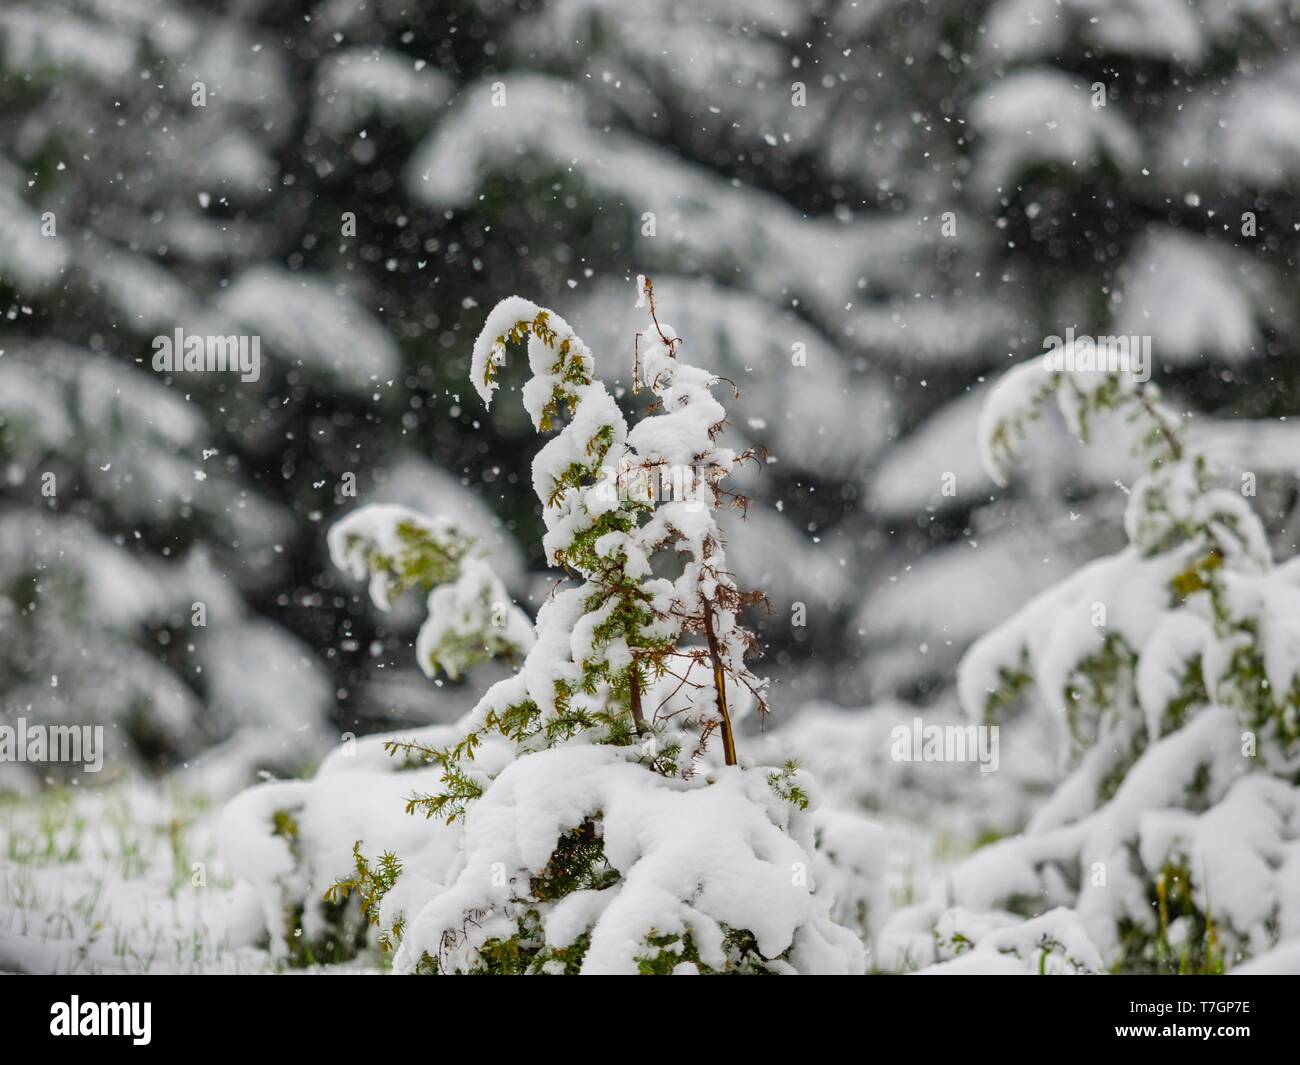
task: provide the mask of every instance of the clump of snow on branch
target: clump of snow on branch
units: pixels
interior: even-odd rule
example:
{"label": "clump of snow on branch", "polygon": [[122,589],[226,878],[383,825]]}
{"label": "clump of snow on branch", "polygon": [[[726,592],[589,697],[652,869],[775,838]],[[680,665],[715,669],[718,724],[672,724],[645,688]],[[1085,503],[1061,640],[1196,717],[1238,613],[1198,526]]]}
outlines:
{"label": "clump of snow on branch", "polygon": [[523,655],[534,643],[531,621],[511,599],[501,581],[478,552],[477,542],[450,518],[430,518],[397,504],[368,504],[335,523],[327,536],[333,563],[360,581],[368,576],[371,599],[380,610],[387,610],[398,596],[413,586],[428,592],[428,615],[417,637],[417,659],[430,678],[440,669],[453,680],[477,662],[490,657]]}

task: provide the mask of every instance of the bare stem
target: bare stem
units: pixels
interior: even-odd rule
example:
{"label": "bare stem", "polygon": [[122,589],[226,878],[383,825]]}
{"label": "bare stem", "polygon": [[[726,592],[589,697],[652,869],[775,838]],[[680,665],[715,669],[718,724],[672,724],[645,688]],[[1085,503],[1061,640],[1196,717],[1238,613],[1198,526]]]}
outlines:
{"label": "bare stem", "polygon": [[716,701],[721,723],[725,765],[737,765],[734,734],[726,697],[725,677],[726,673],[722,660],[713,624],[712,603],[706,599],[703,602],[703,625],[714,675]]}
{"label": "bare stem", "polygon": [[681,342],[681,338],[668,338],[658,320],[653,292],[653,282],[650,277],[646,277],[644,287],[650,315],[661,340],[668,348],[671,355],[675,356],[675,345]]}
{"label": "bare stem", "polygon": [[639,737],[645,734],[646,728],[642,707],[641,681],[639,668],[634,661],[630,669],[629,694],[630,707],[636,733]]}

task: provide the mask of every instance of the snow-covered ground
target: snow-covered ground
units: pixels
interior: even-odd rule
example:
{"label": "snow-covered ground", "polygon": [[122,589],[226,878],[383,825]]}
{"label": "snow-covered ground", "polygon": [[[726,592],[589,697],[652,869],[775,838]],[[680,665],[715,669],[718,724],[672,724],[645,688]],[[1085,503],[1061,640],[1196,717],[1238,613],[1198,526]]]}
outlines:
{"label": "snow-covered ground", "polygon": [[186,796],[165,786],[135,780],[100,791],[69,789],[50,791],[33,800],[0,802],[0,971],[15,973],[126,973],[265,972],[274,969],[269,955],[256,946],[262,922],[258,903],[247,887],[239,888],[215,852],[213,831],[219,808],[202,797]]}
{"label": "snow-covered ground", "polygon": [[[0,803],[0,973],[151,973],[158,974],[299,972],[268,951],[264,915],[255,891],[224,865],[215,842],[221,804],[140,778],[99,791],[63,788],[26,801],[6,800]],[[925,825],[893,817],[882,820],[888,842],[887,888],[891,909],[909,905],[923,898],[931,878],[967,849],[960,841],[939,838]],[[387,972],[391,963],[374,948],[348,963],[313,966],[314,971]]]}

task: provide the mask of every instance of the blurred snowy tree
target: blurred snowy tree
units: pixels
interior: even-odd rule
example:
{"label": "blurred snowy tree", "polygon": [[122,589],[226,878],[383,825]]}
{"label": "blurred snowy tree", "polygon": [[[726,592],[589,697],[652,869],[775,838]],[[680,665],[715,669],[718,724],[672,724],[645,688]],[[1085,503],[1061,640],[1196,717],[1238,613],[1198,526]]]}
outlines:
{"label": "blurred snowy tree", "polygon": [[[380,400],[401,369],[400,348],[369,310],[365,279],[304,257],[321,239],[340,245],[342,206],[325,232],[312,221],[328,200],[311,186],[334,168],[316,154],[346,156],[357,120],[390,113],[396,123],[432,109],[443,81],[376,49],[359,55],[301,40],[286,48],[274,22],[293,15],[250,6],[238,17],[163,0],[134,6],[88,2],[11,4],[0,15],[0,232],[0,302],[6,317],[0,357],[0,447],[4,463],[0,588],[7,640],[0,663],[0,697],[6,715],[111,724],[122,746],[163,766],[224,739],[237,779],[250,763],[295,764],[317,757],[336,701],[329,663],[285,628],[298,629],[317,648],[353,635],[349,616],[329,614],[325,631],[303,631],[331,583],[318,580],[321,518],[386,474],[356,484],[352,468],[366,446],[400,448],[401,425]],[[263,358],[249,381],[227,372],[159,371],[157,341],[177,332],[194,337],[258,337]]]}
{"label": "blurred snowy tree", "polygon": [[[917,213],[944,244],[937,265],[946,280],[870,286],[855,333],[908,397],[905,432],[871,476],[870,505],[911,567],[891,554],[859,620],[875,682],[904,693],[918,682],[944,684],[964,646],[1077,563],[1120,545],[1113,531],[1124,502],[1113,482],[1136,477],[1124,436],[1098,435],[1112,446],[1083,454],[1059,428],[1039,428],[1026,450],[1030,477],[990,507],[994,487],[971,447],[985,388],[968,386],[972,371],[996,370],[1064,335],[1149,337],[1154,376],[1181,405],[1215,415],[1195,427],[1199,445],[1228,470],[1258,478],[1260,495],[1292,518],[1277,525],[1280,549],[1295,550],[1294,439],[1274,420],[1294,409],[1298,381],[1293,333],[1300,119],[1294,46],[1300,37],[1296,8],[1285,0],[1245,4],[1151,0],[1004,0],[975,4],[843,3],[829,20],[827,115],[844,116],[853,102],[870,121],[860,145],[836,137],[828,160],[878,208]],[[1064,497],[1072,506],[1066,522],[1054,503]]]}

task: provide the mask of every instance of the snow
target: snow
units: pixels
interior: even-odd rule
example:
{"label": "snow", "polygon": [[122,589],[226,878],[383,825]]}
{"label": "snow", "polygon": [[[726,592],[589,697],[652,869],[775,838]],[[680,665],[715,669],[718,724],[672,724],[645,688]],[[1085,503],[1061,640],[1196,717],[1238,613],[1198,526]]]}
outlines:
{"label": "snow", "polygon": [[1000,900],[1023,897],[1061,900],[1062,879],[1054,890],[1053,870],[1072,862],[1082,862],[1086,871],[1097,861],[1105,864],[1106,882],[1100,886],[1083,876],[1076,907],[1089,937],[1105,957],[1113,957],[1118,947],[1118,920],[1125,918],[1149,928],[1153,919],[1141,890],[1141,883],[1127,861],[1127,847],[1141,844],[1143,826],[1150,823],[1152,811],[1178,808],[1193,777],[1205,765],[1210,769],[1211,795],[1220,795],[1242,770],[1232,716],[1218,707],[1201,712],[1187,727],[1149,747],[1131,769],[1111,802],[1081,820],[1055,825],[1040,814],[1025,834],[994,843],[975,853],[949,874],[953,903],[978,912],[996,908]]}
{"label": "snow", "polygon": [[985,471],[999,486],[1007,484],[1010,464],[1015,456],[1015,437],[1024,437],[1024,423],[1034,416],[1044,400],[1055,389],[1055,378],[1044,369],[1043,357],[1039,356],[1019,364],[1001,377],[986,399],[980,416],[977,439],[981,461]]}
{"label": "snow", "polygon": [[205,812],[203,798],[138,781],[95,792],[48,793],[21,806],[5,804],[0,817],[0,969],[8,972],[94,975],[104,973],[249,973],[270,971],[269,955],[258,947],[260,916],[252,893],[234,887],[215,850],[213,813]]}
{"label": "snow", "polygon": [[[486,319],[474,344],[471,362],[471,382],[486,406],[490,407],[495,385],[489,381],[489,367],[501,364],[505,357],[507,339],[521,321],[532,322],[537,316],[541,308],[526,299],[516,296],[498,302]],[[534,426],[539,420],[539,415],[534,414]]]}
{"label": "snow", "polygon": [[[282,957],[295,930],[286,924],[286,913],[302,907],[302,931],[311,941],[325,929],[324,891],[354,871],[353,846],[362,840],[369,856],[391,851],[401,856],[406,874],[436,882],[444,876],[454,856],[459,830],[404,813],[405,801],[413,794],[436,788],[441,772],[432,766],[407,767],[383,749],[386,741],[417,742],[438,748],[457,739],[455,727],[442,726],[347,741],[333,751],[312,780],[271,781],[242,793],[225,806],[216,828],[221,855],[235,873],[255,891],[261,907],[261,921],[270,936],[272,953]],[[288,815],[297,830],[292,840],[277,832],[276,814]],[[501,757],[489,744],[480,757],[480,763],[491,767]]]}
{"label": "snow", "polygon": [[[1000,0],[988,14],[987,47],[1005,61],[1030,61],[1050,59],[1075,42],[1113,54],[1185,62],[1194,66],[1201,60],[1204,47],[1201,9],[1172,0]],[[1220,5],[1209,5],[1211,11]]]}
{"label": "snow", "polygon": [[1009,528],[996,539],[960,543],[928,553],[897,572],[882,574],[878,585],[870,589],[857,616],[857,628],[864,640],[871,643],[932,643],[935,655],[947,655],[946,647],[958,654],[1052,582],[1065,576],[1071,561],[1069,553],[1042,540],[1033,540]]}
{"label": "snow", "polygon": [[721,252],[728,272],[738,269],[756,293],[783,300],[793,288],[818,306],[839,308],[868,264],[872,230],[867,224],[844,225],[829,219],[808,219],[792,208],[777,209],[753,189],[724,180],[618,132],[599,133],[591,128],[586,101],[557,78],[530,73],[513,75],[505,82],[507,106],[493,106],[495,77],[472,84],[450,105],[447,115],[418,148],[407,169],[406,180],[412,195],[433,208],[450,209],[468,206],[487,172],[516,172],[521,159],[540,158],[544,164],[574,171],[600,201],[625,204],[640,223],[645,211],[654,215],[658,237],[646,252],[680,262],[683,256],[702,262],[716,262]]}
{"label": "snow", "polygon": [[1232,365],[1262,355],[1262,323],[1272,317],[1273,296],[1249,257],[1186,235],[1155,229],[1145,236],[1125,266],[1121,300],[1116,311],[1116,333],[1128,335],[1149,335],[1157,364],[1175,367],[1198,364],[1208,356]]}
{"label": "snow", "polygon": [[404,506],[389,504],[369,504],[351,512],[331,526],[327,538],[332,562],[359,582],[369,576],[370,599],[376,608],[386,613],[401,594],[413,585],[428,590],[427,613],[416,640],[416,659],[427,677],[434,678],[440,671],[455,681],[471,666],[486,657],[523,655],[536,641],[528,616],[514,603],[474,538],[443,514],[429,518]]}
{"label": "snow", "polygon": [[[877,273],[892,269],[895,261],[887,264],[873,263],[862,269],[888,295],[883,299],[855,302],[845,316],[844,335],[855,349],[884,360],[904,373],[920,368],[940,370],[986,360],[988,351],[997,350],[1010,343],[1022,343],[1028,309],[1019,308],[1013,299],[998,302],[970,295],[943,297],[915,293],[911,278],[875,277]],[[866,232],[859,238],[868,244],[886,244],[897,235]],[[919,234],[922,221],[934,230],[936,219],[913,221],[912,226]],[[924,261],[919,248],[913,258]]]}
{"label": "snow", "polygon": [[[667,0],[656,0],[634,8],[602,0],[564,0],[547,5],[510,30],[509,45],[550,61],[574,65],[583,77],[590,77],[598,94],[611,96],[641,124],[653,124],[655,104],[663,102],[665,91],[706,96],[729,111],[745,105],[758,111],[753,120],[765,130],[797,128],[798,114],[791,116],[785,93],[767,94],[769,71],[786,57],[783,42],[811,33],[810,14],[796,3],[747,0],[718,0],[707,8],[684,7]],[[626,84],[620,93],[605,85],[610,68],[637,70],[635,90]],[[738,41],[735,26],[744,26],[743,34]],[[574,41],[583,41],[582,50],[574,50]]]}
{"label": "snow", "polygon": [[830,916],[838,924],[856,931],[869,948],[874,934],[889,912],[890,839],[887,827],[850,810],[823,805],[813,811],[818,880],[834,900]]}
{"label": "snow", "polygon": [[1139,660],[1135,677],[1135,691],[1146,718],[1148,737],[1152,740],[1159,739],[1165,708],[1178,696],[1190,665],[1196,664],[1213,633],[1203,618],[1170,610],[1161,617],[1139,649]]}
{"label": "snow", "polygon": [[135,559],[131,553],[101,535],[85,522],[71,517],[30,516],[15,512],[0,517],[0,570],[11,580],[19,578],[23,572],[65,569],[80,588],[86,613],[106,628],[127,627],[158,615],[164,602],[162,586],[150,568]]}
{"label": "snow", "polygon": [[120,513],[136,517],[144,515],[171,516],[185,503],[215,509],[215,501],[229,485],[223,478],[205,486],[194,481],[195,447],[203,430],[203,416],[189,404],[142,371],[123,368],[112,360],[74,347],[57,344],[19,345],[4,357],[10,368],[28,367],[43,374],[49,387],[60,391],[52,411],[40,413],[57,426],[62,411],[71,419],[86,452],[93,452],[94,464],[83,456],[88,490],[105,498]]}
{"label": "snow", "polygon": [[363,391],[396,372],[400,362],[399,351],[389,335],[356,300],[323,279],[269,268],[250,268],[234,280],[219,300],[222,310],[262,337],[273,359],[291,360],[312,372],[326,373],[351,391]]}
{"label": "snow", "polygon": [[1277,920],[1276,936],[1285,942],[1300,933],[1296,900],[1300,894],[1300,791],[1284,781],[1253,773],[1237,781],[1218,804],[1198,816],[1185,811],[1150,811],[1144,817],[1140,833],[1141,857],[1147,868],[1159,869],[1170,860],[1185,858],[1198,906],[1223,920],[1231,936],[1242,937],[1253,954],[1265,953],[1274,943],[1267,927]]}
{"label": "snow", "polygon": [[[977,428],[986,399],[982,389],[953,399],[946,409],[894,442],[871,475],[866,490],[870,492],[873,503],[890,514],[909,515],[931,506],[958,505],[962,499],[985,495],[993,485],[985,470],[980,454],[968,445],[976,438]],[[953,473],[959,496],[948,497],[941,494],[944,473]]]}
{"label": "snow", "polygon": [[[1019,675],[1032,683],[1027,703],[1059,720],[1060,749],[1072,773],[1020,834],[984,848],[959,865],[925,905],[896,917],[882,935],[896,960],[919,946],[916,931],[952,904],[983,914],[1026,898],[1041,906],[1066,906],[1107,966],[1122,962],[1126,923],[1155,937],[1147,886],[1173,868],[1189,879],[1197,908],[1214,927],[1227,963],[1264,952],[1289,937],[1292,833],[1294,787],[1272,774],[1295,760],[1285,739],[1275,744],[1275,728],[1286,734],[1288,711],[1269,693],[1259,710],[1259,692],[1292,692],[1300,651],[1292,620],[1296,606],[1291,565],[1274,570],[1264,527],[1241,495],[1214,487],[1202,458],[1176,442],[1180,430],[1153,390],[1138,393],[1122,374],[1111,378],[1118,391],[1107,391],[1105,374],[1044,373],[1038,359],[1014,368],[993,390],[981,427],[985,456],[1002,480],[1014,455],[1008,443],[1054,392],[1072,430],[1081,437],[1097,404],[1117,401],[1152,428],[1144,448],[1160,455],[1130,491],[1124,524],[1131,546],[1080,569],[976,642],[959,667],[958,688],[964,709],[977,721],[986,717]],[[1267,685],[1253,679],[1235,655],[1257,641]],[[1179,587],[1205,566],[1199,585]]]}
{"label": "snow", "polygon": [[[509,935],[508,914],[522,879],[542,873],[559,837],[598,813],[606,858],[619,877],[608,900],[572,902],[546,925],[548,947],[569,946],[579,928],[591,935],[581,972],[588,974],[636,974],[647,935],[690,936],[704,964],[720,969],[725,963],[724,929],[751,929],[765,957],[790,954],[790,965],[802,972],[829,974],[862,971],[863,950],[851,933],[832,924],[812,889],[797,882],[799,869],[811,875],[812,854],[787,833],[788,806],[772,795],[765,780],[732,769],[703,787],[659,777],[628,761],[625,751],[597,746],[541,751],[510,764],[471,811],[465,825],[464,855],[444,891],[413,913],[394,967],[409,970],[426,951],[448,972],[470,968],[480,947],[495,935]],[[466,925],[463,914],[483,911],[477,925]]]}
{"label": "snow", "polygon": [[54,19],[43,17],[23,3],[0,13],[0,36],[4,42],[4,65],[8,70],[47,75],[56,71],[73,71],[109,85],[116,83],[135,67],[137,60],[135,43],[126,35],[101,22],[88,20],[66,12],[58,12]]}
{"label": "snow", "polygon": [[768,505],[753,502],[742,516],[733,512],[721,513],[718,523],[725,540],[729,564],[742,585],[763,588],[779,618],[788,620],[794,603],[803,603],[812,611],[827,613],[858,601],[859,591],[845,583],[844,549],[831,541],[814,542]]}
{"label": "snow", "polygon": [[62,274],[70,257],[65,243],[61,237],[43,235],[41,213],[22,201],[11,186],[15,183],[15,176],[8,166],[0,166],[0,276],[17,282],[22,287],[34,292],[50,287]]}
{"label": "snow", "polygon": [[[712,517],[718,484],[736,462],[735,453],[714,443],[727,414],[710,393],[718,378],[679,359],[677,333],[657,320],[647,281],[637,284],[657,337],[642,354],[642,381],[662,402],[631,429],[594,372],[590,351],[559,316],[515,297],[488,314],[470,370],[485,400],[497,383],[486,372],[526,330],[531,377],[521,394],[536,427],[548,427],[554,404],[567,400],[570,418],[534,461],[533,484],[547,523],[547,559],[570,561],[584,584],[555,592],[538,611],[535,640],[518,674],[494,684],[460,727],[473,736],[496,730],[511,737],[517,757],[498,772],[478,776],[480,792],[468,806],[455,864],[441,885],[432,876],[403,877],[382,903],[381,926],[402,929],[394,968],[413,972],[431,960],[440,972],[471,971],[485,964],[484,949],[540,926],[539,972],[563,968],[563,952],[585,935],[581,972],[633,974],[662,951],[692,951],[709,969],[758,965],[775,971],[844,972],[863,970],[866,955],[856,934],[831,920],[832,897],[815,893],[813,826],[802,814],[812,802],[782,788],[813,789],[812,780],[790,766],[785,772],[735,768],[728,714],[740,715],[766,687],[744,664],[749,635],[736,624],[720,535]],[[663,719],[658,715],[684,685],[658,697],[673,679],[652,673],[644,705],[658,706],[639,745],[601,743],[601,722],[617,712],[615,680],[636,670],[634,654],[689,632],[708,632],[717,672],[734,681],[730,704],[706,729],[703,718],[723,696],[720,680],[709,683],[697,707],[689,690]],[[703,500],[664,500],[642,525],[650,502],[602,498],[602,465],[627,450],[632,474],[667,464],[703,470]],[[609,877],[556,898],[534,897],[533,882],[551,866],[560,840],[582,830],[598,840]],[[837,849],[816,859],[818,867],[840,873],[869,866],[865,852],[880,836],[843,819],[832,833]],[[647,578],[651,553],[667,547],[685,556],[678,579]],[[577,551],[578,537],[608,515],[625,521],[598,538],[594,564]],[[649,619],[631,629],[610,629],[624,600],[651,606]],[[664,772],[641,763],[652,744],[673,742],[678,769]],[[727,768],[701,757],[710,730],[726,729]],[[880,907],[879,895],[843,884],[851,913]],[[524,712],[538,715],[539,724],[512,734],[504,725]],[[432,625],[451,604],[437,589],[430,601]],[[758,957],[727,939],[741,932],[753,937]],[[700,729],[699,752],[689,757],[689,729]],[[636,598],[604,590],[635,582]],[[687,654],[686,680],[698,661]]]}
{"label": "snow", "polygon": [[318,99],[313,114],[314,124],[332,133],[340,134],[362,126],[374,116],[390,122],[418,122],[425,120],[451,96],[452,80],[428,65],[418,68],[414,58],[383,48],[348,48],[335,53],[320,71],[316,88]]}
{"label": "snow", "polygon": [[[1159,145],[1163,175],[1169,184],[1184,187],[1190,175],[1210,187],[1238,184],[1262,188],[1287,188],[1300,166],[1300,64],[1288,58],[1259,69],[1241,72],[1214,94],[1198,94],[1183,108]],[[1203,10],[1207,20],[1229,20],[1242,13],[1247,5],[1209,5]]]}
{"label": "snow", "polygon": [[1070,975],[1099,974],[1103,969],[1102,959],[1084,931],[1077,916],[1068,910],[1057,908],[1025,922],[1009,914],[1003,920],[971,914],[959,908],[946,912],[939,920],[936,930],[942,952],[954,951],[957,956],[920,971],[921,975],[1023,975],[1031,973],[1046,975]]}
{"label": "snow", "polygon": [[0,423],[12,443],[14,457],[24,465],[39,459],[46,451],[67,443],[73,437],[74,425],[64,408],[64,394],[59,382],[50,379],[50,374],[11,351],[0,362]]}
{"label": "snow", "polygon": [[970,120],[982,138],[977,174],[981,185],[993,197],[1033,166],[1052,164],[1089,173],[1108,162],[1123,172],[1137,167],[1142,154],[1137,136],[1118,108],[1091,106],[1091,86],[1056,70],[1032,69],[1011,72],[997,81],[969,109]]}
{"label": "snow", "polygon": [[524,564],[522,552],[516,539],[505,529],[501,520],[480,493],[449,472],[417,453],[401,451],[390,456],[385,468],[376,478],[376,486],[362,492],[359,498],[363,504],[394,504],[423,515],[442,516],[452,521],[478,544],[498,575],[509,587],[517,589],[523,584]]}
{"label": "snow", "polygon": [[245,617],[226,624],[214,624],[199,640],[199,656],[210,698],[209,705],[223,731],[249,727],[262,735],[265,743],[275,738],[290,745],[308,749],[334,707],[334,694],[328,678],[311,649],[272,623]]}
{"label": "snow", "polygon": [[[710,392],[718,379],[706,371],[678,363],[668,344],[658,343],[650,346],[643,357],[643,378],[663,401],[664,413],[640,422],[629,432],[628,443],[644,462],[651,464],[662,462],[672,466],[707,465],[714,451],[712,428],[725,420],[725,410]],[[662,328],[670,342],[676,338],[677,334],[666,323]],[[729,463],[729,455],[719,460]]]}
{"label": "snow", "polygon": [[[881,452],[893,421],[893,402],[886,385],[875,376],[855,373],[848,350],[807,321],[743,291],[683,276],[656,273],[654,283],[659,302],[672,309],[673,324],[690,345],[691,359],[701,367],[735,383],[746,418],[733,426],[734,439],[765,449],[781,466],[832,477],[852,477]],[[614,354],[601,367],[606,378],[630,386],[634,361],[631,338],[645,330],[643,313],[629,307],[625,283],[604,280],[575,302],[572,319],[594,349]],[[802,345],[804,365],[795,364],[796,345]]]}
{"label": "snow", "polygon": [[[769,761],[791,756],[814,775],[826,801],[827,817],[860,810],[882,824],[908,826],[907,831],[940,824],[949,842],[968,847],[984,834],[999,836],[1022,829],[1039,801],[1060,780],[1050,742],[1039,719],[1031,717],[1001,726],[1002,767],[994,774],[981,774],[975,765],[937,762],[896,761],[891,757],[892,735],[897,726],[911,727],[917,709],[894,702],[884,702],[852,710],[816,702],[790,711],[789,720],[767,731],[754,756]],[[957,707],[944,704],[923,710],[924,723],[941,727],[965,724]],[[891,861],[904,848],[897,839],[882,854]]]}
{"label": "snow", "polygon": [[326,536],[332,563],[359,582],[369,577],[370,599],[379,610],[387,610],[403,588],[401,574],[412,564],[403,560],[409,550],[401,532],[419,534],[421,540],[453,560],[468,550],[467,536],[451,518],[440,515],[429,517],[410,508],[395,504],[373,503],[353,510],[332,525]]}
{"label": "snow", "polygon": [[1274,948],[1268,952],[1241,964],[1231,970],[1231,975],[1249,976],[1272,975],[1300,975],[1300,944],[1291,943]]}
{"label": "snow", "polygon": [[525,654],[535,641],[532,625],[526,615],[510,601],[506,589],[486,562],[469,558],[462,564],[460,577],[455,583],[435,588],[428,598],[428,618],[420,630],[416,646],[417,659],[427,676],[433,677],[437,669],[442,669],[453,680],[458,679],[482,650],[471,657],[463,648],[471,642],[482,645],[487,654]]}

